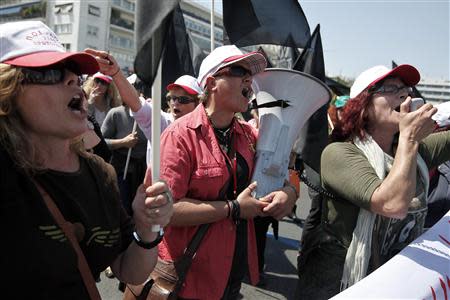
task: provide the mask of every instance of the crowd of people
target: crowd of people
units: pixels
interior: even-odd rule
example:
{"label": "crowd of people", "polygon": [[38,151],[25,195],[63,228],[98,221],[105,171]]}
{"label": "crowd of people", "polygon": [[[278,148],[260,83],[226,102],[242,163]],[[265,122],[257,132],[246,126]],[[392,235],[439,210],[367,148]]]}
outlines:
{"label": "crowd of people", "polygon": [[[258,183],[251,180],[255,164],[258,124],[257,109],[253,108],[253,121],[247,122],[236,115],[247,111],[253,98],[251,77],[267,68],[265,56],[258,52],[244,53],[233,45],[218,47],[202,61],[197,79],[185,74],[167,86],[168,112],[161,112],[161,181],[151,183],[151,100],[140,96],[112,56],[106,51],[87,49],[82,52],[66,52],[53,31],[39,20],[0,24],[0,162],[1,226],[4,239],[0,260],[7,276],[3,277],[3,293],[21,298],[54,299],[100,299],[94,283],[105,268],[122,282],[135,286],[143,285],[158,264],[172,264],[183,259],[192,242],[202,236],[175,295],[180,299],[238,299],[242,282],[247,278],[252,285],[263,279],[265,239],[268,225],[291,214],[298,198],[298,188],[286,180],[283,186],[258,199],[253,196]],[[321,155],[320,212],[309,217],[313,225],[302,237],[303,246],[298,261],[297,299],[327,299],[354,284],[385,263],[421,234],[449,209],[448,175],[450,155],[450,131],[436,129],[436,123],[432,118],[438,109],[427,103],[412,112],[410,106],[413,86],[419,82],[420,72],[411,65],[401,65],[393,69],[377,66],[362,72],[352,85],[349,96],[335,98],[329,110],[330,142]],[[434,213],[427,216],[428,198],[439,199],[430,210]],[[32,275],[27,288],[23,289],[24,276]],[[152,232],[152,225],[160,225],[165,231]],[[447,184],[444,189],[437,189],[441,180]]]}

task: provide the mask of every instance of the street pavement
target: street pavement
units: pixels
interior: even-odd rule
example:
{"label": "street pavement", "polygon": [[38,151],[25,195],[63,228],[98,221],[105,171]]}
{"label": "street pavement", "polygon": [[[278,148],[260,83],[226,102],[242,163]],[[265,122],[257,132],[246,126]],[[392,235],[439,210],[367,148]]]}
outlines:
{"label": "street pavement", "polygon": [[[286,217],[279,224],[279,240],[274,240],[271,226],[269,229],[265,255],[266,265],[265,271],[266,283],[264,286],[254,286],[244,283],[241,289],[242,299],[266,300],[281,299],[294,299],[295,290],[297,282],[297,272],[296,267],[297,251],[302,230],[301,225],[293,222],[291,219]],[[106,278],[102,272],[101,277],[101,282],[97,284],[103,299],[119,300],[122,299],[122,294],[118,289],[118,280]],[[307,188],[301,183],[300,197],[297,203],[297,216],[304,221],[309,211],[310,207],[310,201],[307,192]]]}

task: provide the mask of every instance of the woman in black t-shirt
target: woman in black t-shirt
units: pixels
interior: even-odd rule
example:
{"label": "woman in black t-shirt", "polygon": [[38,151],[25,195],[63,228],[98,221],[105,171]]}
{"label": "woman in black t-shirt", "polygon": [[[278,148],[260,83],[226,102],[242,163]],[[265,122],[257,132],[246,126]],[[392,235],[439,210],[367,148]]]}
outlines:
{"label": "woman in black t-shirt", "polygon": [[114,59],[105,52],[88,50],[84,53],[66,53],[53,32],[38,20],[0,24],[0,112],[0,232],[2,239],[0,254],[2,293],[4,298],[63,299],[76,299],[99,298],[93,282],[94,292],[89,294],[77,265],[78,258],[68,239],[53,217],[43,199],[44,192],[38,192],[38,186],[48,193],[68,224],[68,230],[72,230],[85,258],[90,272],[96,277],[109,265],[120,280],[136,284],[141,283],[147,279],[157,260],[157,245],[160,240],[159,234],[151,231],[151,225],[156,224],[163,226],[168,223],[172,213],[171,197],[166,185],[161,182],[150,185],[150,181],[139,187],[133,206],[134,216],[133,221],[121,207],[114,170],[99,157],[85,152],[78,137],[87,130],[85,98],[80,85],[79,75],[93,73],[99,70],[113,78],[123,97],[137,97],[133,87],[128,83]]}

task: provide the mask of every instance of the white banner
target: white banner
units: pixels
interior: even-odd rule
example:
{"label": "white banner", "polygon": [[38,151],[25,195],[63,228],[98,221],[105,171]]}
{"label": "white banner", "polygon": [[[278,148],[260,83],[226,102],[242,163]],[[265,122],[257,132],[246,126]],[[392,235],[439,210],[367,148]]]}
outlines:
{"label": "white banner", "polygon": [[439,222],[409,245],[385,264],[373,272],[361,281],[332,298],[333,299],[431,299],[435,300],[440,299],[450,300],[450,210]]}

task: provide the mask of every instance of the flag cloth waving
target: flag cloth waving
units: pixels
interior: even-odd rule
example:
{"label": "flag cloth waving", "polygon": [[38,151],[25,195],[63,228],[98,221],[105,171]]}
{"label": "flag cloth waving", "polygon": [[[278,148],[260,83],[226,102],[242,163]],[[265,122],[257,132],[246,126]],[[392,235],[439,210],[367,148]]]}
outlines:
{"label": "flag cloth waving", "polygon": [[241,47],[260,44],[272,44],[299,48],[303,48],[310,37],[310,29],[304,13],[300,5],[297,0],[278,0],[274,1],[260,0],[223,0],[223,20],[225,29],[231,43]]}

